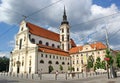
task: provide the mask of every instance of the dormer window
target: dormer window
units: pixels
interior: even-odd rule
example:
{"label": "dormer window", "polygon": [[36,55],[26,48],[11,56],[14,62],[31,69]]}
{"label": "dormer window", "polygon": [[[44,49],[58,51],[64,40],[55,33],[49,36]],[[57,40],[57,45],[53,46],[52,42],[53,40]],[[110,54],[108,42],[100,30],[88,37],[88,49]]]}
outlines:
{"label": "dormer window", "polygon": [[55,47],[54,43],[53,45],[52,43],[52,47]]}
{"label": "dormer window", "polygon": [[49,44],[50,43],[46,42],[46,46],[49,46]]}
{"label": "dormer window", "polygon": [[58,48],[60,48],[59,44],[57,47]]}
{"label": "dormer window", "polygon": [[39,44],[42,44],[42,41],[40,39]]}
{"label": "dormer window", "polygon": [[35,44],[35,39],[33,38],[32,37],[31,42]]}

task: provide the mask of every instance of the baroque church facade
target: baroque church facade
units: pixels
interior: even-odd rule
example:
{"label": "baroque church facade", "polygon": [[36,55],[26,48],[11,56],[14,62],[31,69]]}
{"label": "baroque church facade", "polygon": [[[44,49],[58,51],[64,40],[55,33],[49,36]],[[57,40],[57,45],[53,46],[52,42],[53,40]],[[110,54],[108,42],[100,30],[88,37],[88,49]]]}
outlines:
{"label": "baroque church facade", "polygon": [[[63,20],[59,28],[60,30],[60,34],[53,32],[36,25],[29,22],[24,21],[24,20],[21,22],[19,30],[16,36],[15,43],[15,47],[11,53],[10,59],[9,72],[14,73],[29,73],[36,74],[40,72],[46,73],[50,73],[52,68],[53,72],[57,71],[61,71],[60,69],[61,65],[63,69],[62,72],[67,72],[70,66],[71,66],[75,69],[72,70],[75,72],[80,72],[85,71],[84,65],[87,64],[87,56],[92,55],[94,54],[95,60],[97,56],[99,56],[103,59],[102,60],[104,59],[106,46],[100,42],[90,45],[90,44],[82,46],[76,46],[76,45],[73,39],[70,38],[70,28],[68,20],[67,22],[67,17],[65,8],[64,7]],[[99,51],[99,55],[98,53]]]}

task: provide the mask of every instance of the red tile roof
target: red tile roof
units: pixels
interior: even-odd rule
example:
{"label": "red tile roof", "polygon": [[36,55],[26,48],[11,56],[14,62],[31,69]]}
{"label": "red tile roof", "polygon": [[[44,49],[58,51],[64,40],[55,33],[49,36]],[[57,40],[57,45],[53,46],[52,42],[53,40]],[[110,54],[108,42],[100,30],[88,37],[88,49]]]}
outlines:
{"label": "red tile roof", "polygon": [[28,29],[29,27],[29,32],[35,35],[43,37],[49,39],[59,42],[60,40],[59,41],[60,37],[59,39],[59,34],[53,32],[38,26],[30,23],[28,21],[27,24]]}
{"label": "red tile roof", "polygon": [[91,44],[89,45],[93,48],[96,48],[96,50],[105,49],[107,48],[106,45],[105,45],[101,42],[96,42],[98,43]]}
{"label": "red tile roof", "polygon": [[83,47],[82,46],[78,46],[76,47],[72,47],[74,48],[70,49],[69,53],[72,54],[73,53],[77,53],[83,49]]}
{"label": "red tile roof", "polygon": [[73,40],[72,38],[70,41],[70,42],[72,46],[72,47],[76,47],[76,45],[74,41]]}
{"label": "red tile roof", "polygon": [[69,52],[64,51],[58,48],[54,48],[52,47],[39,44],[38,47],[39,45],[38,51],[48,53],[60,55],[65,56],[69,56]]}
{"label": "red tile roof", "polygon": [[[28,22],[27,22],[26,26],[29,28],[29,32],[32,34],[45,38],[59,42],[60,42],[60,35],[56,33],[43,28]],[[72,39],[71,38],[71,42],[70,40],[72,47],[73,47],[77,46],[76,45]]]}
{"label": "red tile roof", "polygon": [[[106,49],[107,48],[106,45],[105,45],[101,42],[97,42],[93,44],[88,44],[94,49],[95,48],[97,50]],[[75,47],[71,49],[70,50],[69,52],[70,54],[75,53],[79,53],[77,52],[82,51],[83,47],[84,46],[79,46]]]}

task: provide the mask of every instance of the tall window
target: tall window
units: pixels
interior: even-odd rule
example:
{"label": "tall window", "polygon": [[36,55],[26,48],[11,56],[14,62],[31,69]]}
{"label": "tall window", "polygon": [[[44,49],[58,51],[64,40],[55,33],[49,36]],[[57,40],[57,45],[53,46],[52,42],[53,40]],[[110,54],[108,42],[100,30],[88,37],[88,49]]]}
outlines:
{"label": "tall window", "polygon": [[67,33],[69,33],[69,29],[67,29]]}
{"label": "tall window", "polygon": [[46,57],[47,59],[47,54]]}
{"label": "tall window", "polygon": [[70,49],[70,45],[68,43],[68,49]]}
{"label": "tall window", "polygon": [[49,58],[51,58],[51,55],[49,55]]}
{"label": "tall window", "polygon": [[41,54],[41,57],[43,57],[43,54]]}
{"label": "tall window", "polygon": [[29,66],[31,66],[31,60],[29,60]]}
{"label": "tall window", "polygon": [[22,39],[20,39],[20,43],[19,48],[20,50],[22,46]]}
{"label": "tall window", "polygon": [[62,48],[64,49],[64,44],[62,44]]}
{"label": "tall window", "polygon": [[62,35],[62,41],[64,41],[64,35]]}
{"label": "tall window", "polygon": [[79,61],[77,59],[77,64],[79,64]]}
{"label": "tall window", "polygon": [[67,39],[69,42],[69,35],[67,35]]}
{"label": "tall window", "polygon": [[64,33],[64,27],[62,30],[62,33]]}
{"label": "tall window", "polygon": [[58,48],[60,48],[59,44],[57,47]]}
{"label": "tall window", "polygon": [[23,31],[23,27],[22,26],[21,31]]}
{"label": "tall window", "polygon": [[83,60],[81,60],[81,64],[83,64]]}

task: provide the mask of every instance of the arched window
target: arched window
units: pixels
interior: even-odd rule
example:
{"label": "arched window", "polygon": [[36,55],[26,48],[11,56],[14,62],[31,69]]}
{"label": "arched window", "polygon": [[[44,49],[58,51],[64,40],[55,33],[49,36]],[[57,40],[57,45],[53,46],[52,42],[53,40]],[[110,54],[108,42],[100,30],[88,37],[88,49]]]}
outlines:
{"label": "arched window", "polygon": [[45,62],[43,60],[39,60],[41,61],[39,62],[43,64]]}
{"label": "arched window", "polygon": [[42,44],[42,41],[40,39],[39,44]]}
{"label": "arched window", "polygon": [[35,39],[33,38],[32,37],[31,42],[35,44]]}
{"label": "arched window", "polygon": [[49,46],[49,44],[50,43],[46,42],[46,46]]}
{"label": "arched window", "polygon": [[62,65],[65,65],[64,61],[63,63],[62,61]]}
{"label": "arched window", "polygon": [[52,61],[48,61],[48,64],[52,64]]}
{"label": "arched window", "polygon": [[53,45],[52,43],[52,47],[55,47],[54,43]]}
{"label": "arched window", "polygon": [[56,62],[57,66],[59,63],[57,60]]}
{"label": "arched window", "polygon": [[22,39],[20,39],[20,43],[19,48],[20,50],[22,46]]}

